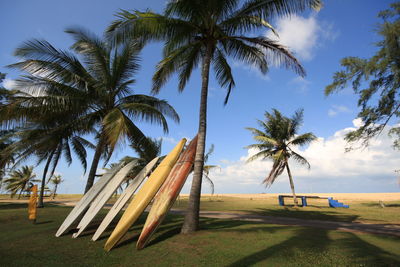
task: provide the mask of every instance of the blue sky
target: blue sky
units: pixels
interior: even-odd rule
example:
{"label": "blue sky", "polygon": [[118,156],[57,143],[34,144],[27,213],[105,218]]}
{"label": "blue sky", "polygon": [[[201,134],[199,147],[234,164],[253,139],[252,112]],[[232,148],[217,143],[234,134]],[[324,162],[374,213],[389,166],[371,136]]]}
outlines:
{"label": "blue sky", "polygon": [[[251,135],[244,127],[256,127],[256,119],[262,119],[264,112],[275,108],[290,116],[297,108],[305,108],[305,118],[301,132],[312,132],[319,137],[319,141],[306,148],[298,148],[311,162],[311,171],[294,165],[293,174],[298,192],[398,192],[399,188],[394,170],[398,169],[399,153],[392,150],[390,139],[384,134],[374,141],[370,148],[345,154],[343,136],[351,127],[356,127],[360,121],[354,120],[358,114],[357,99],[349,88],[336,95],[326,98],[323,93],[324,87],[330,83],[334,72],[340,69],[340,59],[346,56],[370,57],[375,51],[374,43],[378,40],[377,34],[373,31],[379,21],[376,13],[387,8],[392,1],[360,0],[326,0],[320,13],[309,12],[290,18],[281,18],[271,22],[278,31],[280,37],[279,41],[288,46],[300,60],[308,73],[304,79],[287,70],[272,67],[267,75],[263,76],[256,70],[231,60],[236,85],[227,106],[223,106],[225,92],[212,77],[210,83],[207,144],[215,144],[215,151],[208,163],[222,167],[211,174],[216,186],[216,193],[290,192],[287,177],[283,174],[271,188],[267,189],[260,183],[269,171],[270,163],[266,161],[245,164],[245,160],[252,152],[243,148],[253,142]],[[15,48],[24,41],[34,38],[45,39],[56,47],[66,49],[72,44],[71,38],[62,31],[71,26],[83,26],[100,35],[115,17],[115,13],[120,9],[131,9],[161,11],[166,1],[127,1],[122,0],[106,1],[85,0],[53,1],[49,0],[21,1],[0,1],[0,8],[3,12],[0,20],[2,41],[0,45],[0,72],[8,73],[4,86],[12,87],[12,80],[19,74],[6,68],[7,64],[15,63],[17,59],[12,55]],[[167,136],[157,127],[143,123],[139,123],[145,133],[153,137],[164,137],[163,153],[167,153],[181,137],[194,137],[197,130],[200,80],[200,73],[195,71],[184,92],[179,94],[175,77],[164,87],[158,97],[168,100],[181,116],[181,124],[170,123],[170,131]],[[161,58],[162,43],[155,43],[147,46],[141,54],[142,66],[136,77],[137,82],[133,87],[135,92],[148,94],[155,65]],[[63,162],[57,170],[66,180],[60,187],[60,193],[79,193],[83,191],[85,180],[81,166],[76,161],[69,167]],[[111,161],[116,161],[120,158],[133,152],[121,145]],[[37,166],[36,173],[41,176],[42,166]],[[183,191],[188,192],[189,179]],[[209,189],[205,183],[203,191],[207,193]],[[89,163],[93,154],[89,153]]]}

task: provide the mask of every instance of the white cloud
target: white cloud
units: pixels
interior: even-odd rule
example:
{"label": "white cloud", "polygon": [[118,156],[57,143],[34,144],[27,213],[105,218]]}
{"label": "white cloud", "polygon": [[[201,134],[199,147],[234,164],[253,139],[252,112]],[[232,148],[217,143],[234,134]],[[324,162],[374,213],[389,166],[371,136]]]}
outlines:
{"label": "white cloud", "polygon": [[[386,192],[398,189],[395,170],[398,169],[399,152],[392,149],[392,140],[386,135],[389,129],[385,129],[379,138],[372,140],[369,147],[363,150],[354,150],[350,152],[345,152],[346,142],[343,138],[346,133],[359,127],[362,122],[358,119],[353,121],[354,126],[337,131],[334,135],[328,138],[320,138],[303,150],[296,150],[311,163],[311,170],[292,161],[291,165],[296,187],[301,192],[309,192],[311,187],[314,192],[361,192]],[[272,165],[270,161],[257,160],[246,164],[247,159],[257,151],[248,150],[246,155],[242,156],[238,161],[231,162],[227,161],[222,162],[221,171],[211,171],[210,175],[214,182],[217,193],[231,192],[230,193],[262,192],[265,187],[261,184],[269,172]],[[267,192],[290,192],[286,173],[283,173]]]}
{"label": "white cloud", "polygon": [[351,113],[351,111],[348,107],[341,105],[332,105],[332,106],[328,111],[328,116],[333,117],[339,114],[340,113]]}
{"label": "white cloud", "polygon": [[170,137],[158,137],[160,138],[164,141],[162,142],[165,142],[175,145],[178,143],[178,140],[174,139],[176,138]]}
{"label": "white cloud", "polygon": [[11,90],[15,87],[16,83],[14,80],[10,79],[4,79],[2,83],[4,88],[9,89],[7,90]]}
{"label": "white cloud", "polygon": [[316,14],[314,13],[307,18],[295,15],[278,19],[276,23],[276,29],[280,37],[275,36],[270,30],[267,34],[267,37],[278,41],[288,47],[290,50],[295,52],[296,56],[304,60],[310,60],[313,58],[315,50],[323,41],[330,40],[334,40],[338,34],[334,32],[332,24],[328,24],[325,22],[318,21]]}
{"label": "white cloud", "polygon": [[289,80],[289,84],[297,86],[296,87],[296,89],[303,93],[307,92],[310,84],[311,84],[311,82],[303,77],[299,76],[296,77],[290,81]]}
{"label": "white cloud", "polygon": [[245,70],[261,79],[265,81],[270,81],[271,78],[267,75],[269,74],[264,74],[255,66],[246,64],[241,62],[233,61],[232,66],[235,68],[240,68]]}

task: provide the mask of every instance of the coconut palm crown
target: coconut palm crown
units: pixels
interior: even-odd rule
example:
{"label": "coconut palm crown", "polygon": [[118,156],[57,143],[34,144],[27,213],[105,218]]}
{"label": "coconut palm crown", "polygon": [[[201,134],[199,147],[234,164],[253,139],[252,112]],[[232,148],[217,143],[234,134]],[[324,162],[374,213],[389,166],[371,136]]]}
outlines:
{"label": "coconut palm crown", "polygon": [[188,208],[181,233],[189,233],[197,230],[199,223],[199,209],[205,150],[208,87],[210,68],[213,67],[216,80],[223,87],[227,89],[225,100],[226,105],[235,82],[227,56],[234,60],[255,67],[265,74],[269,68],[270,64],[280,65],[293,70],[300,75],[305,75],[304,69],[293,55],[283,46],[277,42],[265,37],[265,30],[270,29],[274,31],[269,21],[276,16],[285,16],[311,8],[317,9],[321,7],[321,0],[249,0],[245,1],[233,0],[172,0],[167,2],[163,14],[159,14],[149,11],[123,11],[118,14],[119,18],[113,22],[108,31],[116,40],[125,40],[133,37],[142,39],[142,41],[161,40],[165,41],[163,52],[163,58],[157,66],[153,79],[153,93],[157,93],[173,74],[177,72],[179,79],[178,89],[182,91],[185,87],[193,70],[201,64],[201,75],[202,79],[200,103],[198,139],[195,160],[194,172]]}
{"label": "coconut palm crown", "polygon": [[81,28],[73,28],[65,30],[76,40],[69,51],[59,50],[44,40],[34,40],[28,41],[16,49],[15,54],[23,60],[10,66],[28,74],[17,80],[16,88],[20,93],[14,96],[0,111],[1,121],[9,126],[23,125],[29,122],[39,122],[41,126],[53,127],[55,119],[61,127],[67,127],[71,133],[76,135],[95,134],[97,143],[85,190],[86,193],[93,184],[96,170],[102,156],[107,160],[111,155],[116,145],[126,138],[133,142],[141,143],[146,142],[147,138],[137,126],[137,122],[145,121],[162,126],[164,132],[168,132],[167,116],[178,123],[179,117],[175,110],[166,101],[150,96],[139,94],[134,94],[131,87],[135,81],[132,77],[139,68],[139,59],[138,54],[141,48],[135,41],[128,41],[118,44],[100,38]]}
{"label": "coconut palm crown", "polygon": [[19,192],[19,194],[18,199],[19,199],[23,191],[28,189],[29,184],[35,182],[39,182],[40,180],[33,179],[37,176],[33,172],[33,166],[22,166],[21,169],[15,170],[9,173],[9,177],[4,181],[6,185],[6,190],[10,191],[11,193],[11,197],[12,197]]}
{"label": "coconut palm crown", "polygon": [[251,128],[245,128],[252,132],[253,136],[257,143],[245,147],[256,149],[258,152],[252,156],[247,160],[249,162],[258,159],[272,159],[273,165],[271,170],[263,182],[267,187],[272,185],[278,176],[282,174],[285,169],[288,173],[290,184],[294,199],[295,205],[298,205],[291,172],[289,166],[289,159],[292,159],[303,165],[305,165],[310,168],[309,162],[302,156],[293,150],[293,147],[306,145],[317,139],[316,136],[310,132],[304,134],[298,135],[299,128],[303,121],[303,110],[299,110],[290,118],[283,116],[278,110],[273,109],[271,113],[267,112],[264,113],[265,121],[258,120],[261,129]]}

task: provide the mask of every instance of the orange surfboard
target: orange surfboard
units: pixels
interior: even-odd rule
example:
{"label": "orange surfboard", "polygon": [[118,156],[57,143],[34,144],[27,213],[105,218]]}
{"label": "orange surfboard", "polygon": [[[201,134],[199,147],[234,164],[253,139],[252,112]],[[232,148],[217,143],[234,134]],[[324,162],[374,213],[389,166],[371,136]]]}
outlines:
{"label": "orange surfboard", "polygon": [[197,135],[190,143],[187,149],[182,153],[177,162],[159,191],[155,198],[140,236],[135,247],[138,249],[142,249],[148,242],[153,233],[155,232],[173,205],[183,186],[193,166],[197,144]]}

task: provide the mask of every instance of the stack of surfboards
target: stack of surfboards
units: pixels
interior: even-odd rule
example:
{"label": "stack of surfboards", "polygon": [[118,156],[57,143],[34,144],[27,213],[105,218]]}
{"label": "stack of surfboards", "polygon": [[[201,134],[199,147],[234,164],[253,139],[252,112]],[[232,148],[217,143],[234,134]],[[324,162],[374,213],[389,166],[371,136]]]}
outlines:
{"label": "stack of surfboards", "polygon": [[[121,195],[106,215],[91,240],[97,241],[101,235],[131,198],[132,200],[126,209],[114,230],[108,239],[104,247],[106,251],[111,250],[121,239],[144,211],[153,199],[153,204],[151,208],[142,232],[137,243],[137,249],[142,249],[148,242],[151,236],[156,230],[174,203],[182,188],[193,166],[197,143],[197,135],[191,142],[185,151],[182,153],[186,140],[184,137],[175,147],[161,162],[154,170],[154,167],[159,159],[158,157],[149,162],[133,180]],[[76,205],[61,225],[56,234],[57,237],[65,233],[75,225],[78,231],[72,235],[75,238],[82,234],[95,217],[123,182],[136,163],[132,162],[123,167],[119,167],[103,175],[99,181],[90,189]],[[140,190],[134,196],[134,194],[142,183]],[[149,178],[143,183],[147,176]]]}

